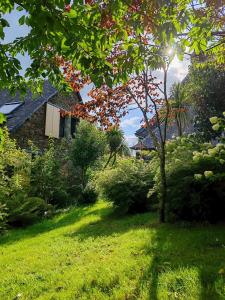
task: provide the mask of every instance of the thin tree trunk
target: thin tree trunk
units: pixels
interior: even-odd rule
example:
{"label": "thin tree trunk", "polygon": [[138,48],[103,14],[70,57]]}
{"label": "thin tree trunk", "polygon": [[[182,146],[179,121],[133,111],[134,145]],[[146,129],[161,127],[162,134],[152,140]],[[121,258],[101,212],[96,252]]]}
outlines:
{"label": "thin tree trunk", "polygon": [[181,124],[178,129],[179,131],[178,135],[179,133],[179,137],[181,137],[183,135],[182,130]]}
{"label": "thin tree trunk", "polygon": [[176,119],[176,120],[178,132],[178,136],[181,137],[182,135],[182,123],[178,118],[177,116]]}
{"label": "thin tree trunk", "polygon": [[103,169],[107,169],[106,168],[109,164],[113,156],[111,151],[108,159]]}
{"label": "thin tree trunk", "polygon": [[160,154],[160,190],[159,209],[159,219],[161,223],[164,223],[165,221],[165,206],[167,194],[167,182],[166,178],[165,159],[165,150],[163,145],[163,148]]}

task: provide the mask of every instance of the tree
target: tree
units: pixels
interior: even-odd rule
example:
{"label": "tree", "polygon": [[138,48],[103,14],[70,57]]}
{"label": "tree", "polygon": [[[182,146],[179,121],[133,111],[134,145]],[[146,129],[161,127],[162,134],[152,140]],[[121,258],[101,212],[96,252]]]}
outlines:
{"label": "tree", "polygon": [[174,83],[171,89],[170,101],[171,111],[172,117],[176,124],[178,132],[178,136],[182,136],[183,135],[183,131],[188,121],[188,112],[185,101],[185,91],[182,83]]}
{"label": "tree", "polygon": [[211,124],[209,119],[215,115],[222,116],[222,112],[225,111],[225,93],[224,89],[225,81],[225,72],[215,67],[206,66],[200,69],[195,67],[192,67],[189,72],[187,80],[185,84],[185,88],[187,92],[188,99],[193,106],[195,115],[194,126],[199,134],[203,140],[208,141],[217,137],[219,133],[211,129]]}
{"label": "tree", "polygon": [[[196,52],[200,57],[200,62],[205,62],[209,65],[219,67],[224,69],[225,65],[225,12],[224,8],[225,4],[224,0],[204,0],[204,6],[194,7],[195,14],[199,21],[198,23],[201,24],[198,31],[199,31],[199,41],[197,42],[198,36],[196,34],[195,39],[195,43],[202,44]],[[205,22],[208,24],[204,29]],[[193,34],[197,33],[195,30]],[[189,33],[189,39],[191,39],[190,35]],[[209,31],[207,34],[207,29]],[[199,29],[201,28],[204,30]]]}
{"label": "tree", "polygon": [[[161,220],[164,221],[164,211],[166,195],[165,158],[165,143],[169,112],[169,104],[166,90],[168,65],[165,59],[165,50],[172,47],[181,59],[185,52],[189,49],[198,55],[207,51],[210,45],[214,56],[224,47],[223,38],[223,26],[222,17],[217,20],[219,9],[216,14],[213,9],[215,1],[204,1],[180,0],[157,1],[141,0],[91,0],[85,1],[77,0],[71,5],[63,0],[31,1],[21,0],[17,1],[7,0],[1,11],[6,12],[6,4],[11,5],[8,11],[12,10],[14,4],[18,4],[18,10],[25,12],[20,21],[21,25],[26,24],[31,27],[31,31],[26,37],[20,38],[7,46],[7,52],[14,57],[17,53],[26,51],[32,59],[32,63],[25,73],[25,78],[33,80],[37,78],[41,80],[46,77],[57,85],[60,80],[61,87],[67,81],[60,66],[57,62],[57,57],[61,57],[76,70],[80,70],[83,78],[89,77],[96,86],[108,86],[103,91],[102,98],[108,97],[109,89],[116,85],[125,86],[132,74],[137,74],[137,83],[145,73],[144,86],[146,96],[142,100],[150,98],[146,86],[153,82],[149,72],[146,73],[146,67],[151,70],[163,68],[164,78],[162,93],[165,107],[165,115],[162,128],[157,111],[162,104],[151,100],[159,133],[159,140],[152,133],[152,129],[149,123],[149,99],[145,109],[139,102],[139,109],[143,112],[143,117],[150,135],[153,139],[157,149],[160,160],[162,190],[161,205]],[[95,116],[89,114],[89,118],[93,121],[100,119],[105,119],[104,126],[108,126],[113,122],[118,122],[127,105],[126,98],[123,98],[124,102],[113,102],[113,97],[109,97],[112,103],[101,101],[103,105],[98,106],[99,110]],[[131,96],[132,92],[131,88],[125,92]],[[216,44],[219,35],[220,47]],[[219,55],[222,63],[225,56]],[[89,105],[95,107],[95,100]],[[80,110],[85,116],[85,112],[80,106]],[[138,88],[135,93],[139,93]]]}
{"label": "tree", "polygon": [[109,148],[109,156],[105,166],[105,169],[112,161],[112,165],[114,165],[117,157],[117,154],[124,155],[122,154],[129,155],[129,149],[125,141],[123,132],[117,127],[113,126],[115,127],[109,128],[111,129],[106,132],[106,137]]}
{"label": "tree", "polygon": [[[0,67],[0,87],[8,86],[14,91],[19,86],[25,89],[25,81],[30,80],[40,83],[46,77],[57,85],[60,81],[62,87],[64,82],[61,70],[55,62],[55,56],[61,56],[72,63],[75,68],[81,71],[83,75],[88,75],[95,84],[99,86],[105,81],[109,85],[126,79],[135,71],[143,69],[144,59],[139,55],[137,43],[146,32],[158,46],[162,44],[174,45],[181,57],[189,49],[197,54],[206,53],[214,58],[219,64],[224,64],[224,3],[220,0],[209,0],[201,1],[183,0],[154,1],[142,0],[76,0],[72,2],[68,0],[29,1],[25,0],[5,0],[0,6],[0,38],[4,38],[4,28],[10,26],[4,17],[4,13],[10,13],[15,8],[20,11],[21,15],[19,22],[20,26],[26,25],[30,26],[30,32],[24,37],[20,37],[9,43],[0,43],[1,52]],[[119,42],[123,50],[128,52],[130,59],[129,65],[121,65],[121,72],[115,76],[113,67],[109,60],[110,53]],[[20,74],[21,66],[17,53],[23,54],[27,52],[33,63],[26,69],[24,77]],[[40,91],[39,86],[33,84],[34,89]]]}
{"label": "tree", "polygon": [[[167,135],[167,128],[170,110],[169,100],[167,94],[167,75],[170,62],[170,58],[166,55],[154,54],[158,66],[161,66],[164,73],[164,78],[163,83],[155,80],[157,79],[152,76],[149,66],[150,56],[146,50],[149,46],[145,40],[141,45],[144,46],[142,50],[145,57],[145,69],[138,75],[133,75],[127,83],[118,85],[114,88],[104,85],[99,88],[95,88],[90,92],[91,100],[83,104],[75,105],[71,113],[77,117],[86,118],[95,122],[97,122],[104,128],[110,128],[114,123],[118,124],[122,116],[127,114],[131,106],[135,106],[135,108],[141,111],[143,117],[143,121],[149,134],[152,139],[157,152],[160,163],[160,219],[161,223],[165,221],[166,188],[165,151],[165,146]],[[159,113],[163,109],[165,113],[162,120]],[[120,53],[119,51],[114,62],[116,63]],[[153,113],[154,118],[151,117]]]}
{"label": "tree", "polygon": [[76,135],[71,146],[71,159],[74,167],[80,172],[81,180],[82,191],[84,191],[86,187],[87,183],[87,172],[89,167],[93,167],[97,161],[104,153],[106,145],[106,141],[104,133],[97,129],[94,125],[89,123],[86,121],[81,121],[79,124]]}

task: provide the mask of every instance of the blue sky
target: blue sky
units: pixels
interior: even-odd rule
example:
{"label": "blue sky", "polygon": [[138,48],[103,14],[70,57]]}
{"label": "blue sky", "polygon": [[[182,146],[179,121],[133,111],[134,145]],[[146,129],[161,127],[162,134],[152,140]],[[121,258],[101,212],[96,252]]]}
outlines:
{"label": "blue sky", "polygon": [[[142,118],[140,113],[136,110],[133,110],[121,120],[121,127],[124,132],[129,145],[135,144],[137,140],[134,134],[136,130],[140,127],[140,122]],[[26,26],[19,26],[18,19],[22,16],[22,12],[19,12],[15,10],[13,12],[6,16],[7,19],[10,24],[10,27],[5,29],[5,42],[13,41],[16,37],[25,36],[29,32],[29,28]],[[186,75],[188,71],[188,66],[190,62],[188,58],[185,58],[182,62],[175,58],[170,67],[168,74],[168,91],[174,82],[180,82]],[[30,63],[30,59],[27,55],[23,56],[20,55],[19,58],[21,61],[24,68],[28,67]],[[86,86],[81,92],[82,97],[84,101],[88,99],[87,93],[89,92],[91,86]],[[162,72],[158,71],[155,74],[159,80],[162,80]]]}

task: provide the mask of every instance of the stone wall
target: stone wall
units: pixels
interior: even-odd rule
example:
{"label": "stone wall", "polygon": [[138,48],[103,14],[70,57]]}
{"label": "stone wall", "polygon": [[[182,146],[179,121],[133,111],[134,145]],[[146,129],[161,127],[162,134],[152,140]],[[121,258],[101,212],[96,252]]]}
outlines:
{"label": "stone wall", "polygon": [[[47,147],[48,143],[48,138],[45,134],[45,128],[46,108],[46,104],[44,104],[39,110],[34,113],[30,119],[26,120],[24,124],[18,129],[14,132],[10,134],[11,137],[16,139],[19,146],[24,149],[28,149],[28,141],[31,140],[39,149],[43,150]],[[50,99],[49,102],[65,109],[69,110],[71,106],[78,102],[78,98],[76,93],[69,94],[63,93],[65,94],[58,94]]]}

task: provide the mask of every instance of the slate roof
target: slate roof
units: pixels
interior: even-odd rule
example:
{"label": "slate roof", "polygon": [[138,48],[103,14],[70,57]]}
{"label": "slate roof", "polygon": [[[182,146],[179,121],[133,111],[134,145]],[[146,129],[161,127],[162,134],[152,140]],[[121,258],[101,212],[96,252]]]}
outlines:
{"label": "slate roof", "polygon": [[[137,150],[143,149],[147,149],[152,150],[150,149],[155,149],[153,142],[150,136],[149,136],[146,128],[142,127],[135,132],[135,134],[140,140],[141,138],[141,148],[139,142],[131,148]],[[175,121],[174,123],[169,125],[167,129],[167,138],[165,139],[169,140],[173,139],[176,136],[178,136],[177,125],[176,127]],[[190,120],[185,128],[184,133],[186,134],[190,134],[194,132],[195,131],[192,120]],[[157,140],[159,137],[159,132],[158,128],[155,128],[154,132],[157,137]],[[193,117],[194,113],[191,108],[189,111],[189,112],[192,117]],[[162,132],[164,132],[163,128],[164,124],[161,124],[161,128]]]}
{"label": "slate roof", "polygon": [[5,104],[8,103],[17,102],[21,101],[21,105],[11,113],[12,114],[7,115],[7,120],[6,124],[10,132],[12,132],[19,128],[28,119],[44,104],[51,98],[58,93],[57,92],[57,91],[47,80],[44,84],[42,95],[37,97],[37,98],[32,97],[32,92],[28,91],[26,96],[25,97],[21,97],[18,92],[15,96],[10,95],[10,93],[6,90],[0,91],[0,107]]}
{"label": "slate roof", "polygon": [[[178,135],[177,132],[177,128],[175,124],[171,124],[167,129],[166,139],[169,140],[173,139],[173,137]],[[152,140],[149,135],[148,135],[144,138],[143,143],[147,149],[154,149],[155,147]],[[157,137],[158,140],[160,136],[158,128],[157,127],[154,131],[154,132]],[[164,126],[162,123],[161,128],[162,133],[164,133]],[[163,135],[164,137],[164,134]]]}
{"label": "slate roof", "polygon": [[145,143],[139,142],[133,146],[130,147],[130,149],[135,150],[149,150],[149,148],[145,146],[147,145],[143,144]]}

